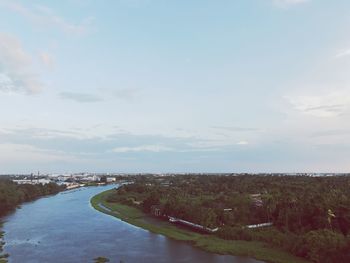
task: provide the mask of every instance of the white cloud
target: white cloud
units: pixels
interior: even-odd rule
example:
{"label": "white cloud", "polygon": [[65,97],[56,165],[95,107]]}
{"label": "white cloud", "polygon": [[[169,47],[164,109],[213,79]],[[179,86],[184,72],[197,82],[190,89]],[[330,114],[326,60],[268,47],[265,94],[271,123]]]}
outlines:
{"label": "white cloud", "polygon": [[350,49],[345,49],[347,50],[342,50],[337,53],[335,57],[336,58],[341,58],[346,56],[350,56]]}
{"label": "white cloud", "polygon": [[230,126],[212,126],[212,128],[226,131],[239,132],[255,132],[260,131],[260,130],[256,128],[246,127]]}
{"label": "white cloud", "polygon": [[24,91],[30,94],[36,93],[40,91],[43,86],[38,77],[32,70],[32,59],[30,55],[26,53],[18,39],[14,37],[4,33],[0,33],[0,90],[10,92]]}
{"label": "white cloud", "polygon": [[103,100],[102,98],[95,94],[84,93],[76,92],[61,92],[59,95],[61,99],[71,100],[77,102],[83,103],[98,102]]}
{"label": "white cloud", "polygon": [[75,160],[74,156],[68,155],[67,153],[63,153],[52,151],[46,151],[35,147],[31,145],[11,143],[0,143],[0,165],[4,166],[10,163],[16,163],[17,165],[20,163],[38,163],[58,161],[68,161]]}
{"label": "white cloud", "polygon": [[58,15],[50,8],[45,6],[39,5],[28,7],[19,3],[15,1],[4,0],[0,0],[0,5],[20,15],[28,20],[32,23],[37,24],[41,26],[53,26],[67,33],[79,34],[83,34],[87,33],[89,28],[91,25],[93,18],[88,18],[83,21],[79,23],[73,23],[69,22],[64,18]]}
{"label": "white cloud", "polygon": [[16,89],[16,88],[12,80],[5,74],[4,73],[0,73],[0,90],[7,92],[11,92],[11,91]]}
{"label": "white cloud", "polygon": [[136,152],[158,152],[171,151],[174,149],[160,145],[141,145],[143,146],[129,147],[117,147],[112,150],[113,152],[117,153]]}
{"label": "white cloud", "polygon": [[129,100],[129,101],[135,99],[139,92],[139,90],[134,88],[125,88],[123,89],[118,89],[114,91],[113,90],[113,94],[116,98],[120,99]]}
{"label": "white cloud", "polygon": [[283,6],[287,6],[299,4],[305,3],[310,1],[312,0],[274,0],[274,2],[276,5]]}
{"label": "white cloud", "polygon": [[286,98],[292,105],[295,109],[305,114],[312,115],[318,117],[335,117],[340,115],[344,113],[349,109],[350,103],[350,92],[334,92],[329,94],[316,96],[308,96],[288,97]]}
{"label": "white cloud", "polygon": [[237,140],[233,138],[229,139],[230,138],[226,138],[224,139],[204,139],[190,142],[188,145],[191,149],[188,151],[206,151],[208,152],[213,151],[218,151],[230,149],[235,148],[235,146],[240,145],[246,145],[250,143],[246,140],[242,140],[238,141]]}

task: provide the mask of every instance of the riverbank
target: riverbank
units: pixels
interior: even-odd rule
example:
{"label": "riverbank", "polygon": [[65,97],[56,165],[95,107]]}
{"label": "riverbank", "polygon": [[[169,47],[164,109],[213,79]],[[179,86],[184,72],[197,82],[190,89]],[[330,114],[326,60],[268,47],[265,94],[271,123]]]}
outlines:
{"label": "riverbank", "polygon": [[109,190],[98,194],[91,198],[91,205],[97,210],[106,214],[113,216],[133,225],[137,226],[150,231],[154,233],[163,235],[176,240],[188,242],[196,247],[212,253],[223,254],[228,254],[238,256],[249,257],[268,262],[277,263],[307,263],[308,261],[294,256],[279,249],[273,248],[262,242],[248,241],[243,241],[237,240],[229,241],[218,238],[212,235],[201,234],[183,228],[177,227],[169,222],[157,219],[146,214],[137,208],[117,203],[110,203],[106,201],[106,197],[114,190]]}
{"label": "riverbank", "polygon": [[[74,189],[67,189],[59,188],[59,192],[56,191],[52,193],[51,194],[50,189],[46,190],[46,193],[42,193],[42,195],[40,195],[36,196],[29,200],[25,200],[22,202],[18,204],[9,210],[6,211],[6,213],[1,213],[0,220],[0,263],[7,263],[10,256],[5,246],[5,231],[8,233],[3,226],[6,225],[7,217],[11,215],[16,213],[16,210],[22,207],[22,205],[27,205],[35,202],[44,197],[48,198],[58,194],[58,193],[65,194],[72,194],[73,192],[80,191],[82,190],[82,186],[78,188]],[[90,184],[92,185],[84,185],[85,187],[96,186],[98,185]],[[16,195],[17,193],[13,191],[11,193]],[[32,185],[27,186],[31,189],[32,189]],[[12,182],[7,182],[13,186]],[[25,187],[25,185],[20,185],[20,187]],[[107,184],[103,184],[104,187]],[[41,188],[45,189],[44,186]],[[2,208],[1,205],[0,203],[0,208]],[[25,240],[28,241],[29,239]],[[1,186],[0,189],[1,191]],[[1,211],[4,209],[0,210]]]}
{"label": "riverbank", "polygon": [[3,238],[4,236],[4,231],[2,231],[2,228],[3,224],[4,223],[0,222],[0,263],[6,263],[7,261],[7,259],[6,259],[8,255],[7,254],[3,254],[3,247],[5,243]]}

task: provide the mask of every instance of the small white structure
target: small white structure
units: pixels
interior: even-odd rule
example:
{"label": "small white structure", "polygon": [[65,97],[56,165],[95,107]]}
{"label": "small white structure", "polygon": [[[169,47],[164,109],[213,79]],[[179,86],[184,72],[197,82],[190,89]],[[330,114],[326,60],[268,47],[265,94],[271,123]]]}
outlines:
{"label": "small white structure", "polygon": [[197,224],[184,220],[169,216],[169,222],[174,223],[179,223],[183,225],[189,226],[194,228],[197,229],[212,233],[217,232],[219,228],[217,227],[212,229],[212,228],[205,227],[201,225]]}
{"label": "small white structure", "polygon": [[116,181],[116,178],[114,177],[107,177],[106,180],[107,183],[111,183]]}
{"label": "small white structure", "polygon": [[271,226],[274,224],[271,222],[266,222],[268,223],[264,223],[252,225],[247,225],[246,228],[251,228],[249,229],[258,228]]}

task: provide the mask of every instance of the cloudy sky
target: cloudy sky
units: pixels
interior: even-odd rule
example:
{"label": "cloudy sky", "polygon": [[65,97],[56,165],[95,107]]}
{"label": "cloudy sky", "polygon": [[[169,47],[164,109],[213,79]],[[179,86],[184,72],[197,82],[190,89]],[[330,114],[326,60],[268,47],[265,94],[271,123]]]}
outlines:
{"label": "cloudy sky", "polygon": [[43,1],[0,0],[0,173],[93,171],[100,172],[338,172],[350,172],[350,1],[346,0],[181,0],[177,1],[157,0],[113,0],[107,1],[79,0]]}

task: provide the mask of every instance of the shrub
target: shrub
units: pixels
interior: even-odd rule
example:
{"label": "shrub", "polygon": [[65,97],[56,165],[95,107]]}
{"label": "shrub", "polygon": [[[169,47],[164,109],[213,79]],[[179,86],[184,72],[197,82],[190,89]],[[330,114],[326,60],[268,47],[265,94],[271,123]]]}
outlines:
{"label": "shrub", "polygon": [[[298,244],[295,253],[300,256],[306,257],[314,262],[320,262],[324,263],[339,262],[335,259],[345,256],[347,246],[347,242],[343,235],[339,233],[326,229],[318,230],[311,231],[303,235]],[[340,251],[343,251],[343,255],[341,255]]]}

